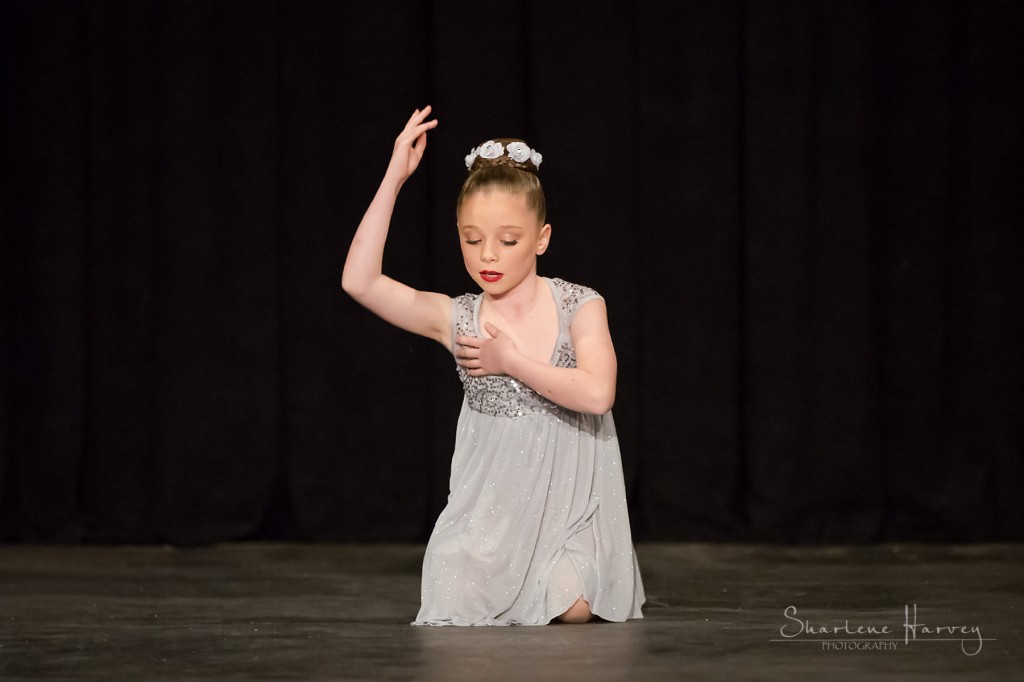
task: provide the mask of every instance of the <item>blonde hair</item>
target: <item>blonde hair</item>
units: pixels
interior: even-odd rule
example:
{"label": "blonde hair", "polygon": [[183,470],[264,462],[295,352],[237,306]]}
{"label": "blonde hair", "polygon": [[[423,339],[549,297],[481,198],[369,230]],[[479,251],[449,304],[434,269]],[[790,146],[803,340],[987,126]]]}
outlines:
{"label": "blonde hair", "polygon": [[[464,201],[473,194],[490,189],[498,189],[514,194],[524,194],[530,209],[535,212],[542,226],[546,220],[546,200],[537,174],[538,170],[532,161],[517,162],[507,155],[503,154],[496,158],[488,159],[477,156],[469,170],[469,174],[464,182],[457,201],[457,212],[461,210]],[[511,142],[523,141],[515,138],[497,138],[493,139],[506,147]]]}

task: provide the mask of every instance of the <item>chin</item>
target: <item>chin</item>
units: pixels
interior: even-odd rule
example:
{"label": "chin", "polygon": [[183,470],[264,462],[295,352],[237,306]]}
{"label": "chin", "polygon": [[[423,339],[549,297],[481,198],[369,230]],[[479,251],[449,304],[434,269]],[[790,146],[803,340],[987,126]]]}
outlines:
{"label": "chin", "polygon": [[498,294],[502,293],[506,288],[499,283],[488,282],[481,280],[477,280],[477,286],[483,291],[492,294]]}

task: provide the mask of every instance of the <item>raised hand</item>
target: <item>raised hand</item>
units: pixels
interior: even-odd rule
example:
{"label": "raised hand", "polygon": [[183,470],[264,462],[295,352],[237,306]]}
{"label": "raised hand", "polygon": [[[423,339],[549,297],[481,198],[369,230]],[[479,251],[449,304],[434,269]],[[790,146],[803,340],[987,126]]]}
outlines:
{"label": "raised hand", "polygon": [[461,336],[456,339],[458,347],[456,351],[457,361],[466,369],[468,374],[472,376],[498,375],[507,374],[507,363],[510,355],[517,351],[515,344],[512,339],[488,321],[485,325],[486,331],[494,338],[467,337]]}
{"label": "raised hand", "polygon": [[393,153],[386,175],[391,177],[400,184],[404,183],[416,170],[422,158],[427,145],[427,131],[436,127],[438,123],[437,119],[425,120],[432,110],[429,105],[422,109],[415,110],[405,127],[395,140]]}

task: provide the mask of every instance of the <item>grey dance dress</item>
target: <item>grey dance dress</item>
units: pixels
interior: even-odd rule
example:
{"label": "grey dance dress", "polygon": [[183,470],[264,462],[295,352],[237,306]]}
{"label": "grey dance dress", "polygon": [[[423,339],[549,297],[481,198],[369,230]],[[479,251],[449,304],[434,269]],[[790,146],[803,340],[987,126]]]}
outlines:
{"label": "grey dance dress", "polygon": [[[508,376],[471,377],[458,365],[465,395],[458,423],[447,504],[435,524],[423,562],[420,611],[413,625],[544,625],[565,611],[582,595],[596,615],[611,622],[640,617],[645,597],[631,537],[618,443],[611,411],[602,415],[583,414],[560,407]],[[600,296],[592,289],[560,280],[545,278],[558,305],[560,331],[551,362],[556,367],[576,367],[576,358],[569,331],[574,315],[583,304]],[[453,349],[455,336],[482,336],[479,322],[480,294],[467,294],[453,299]]]}

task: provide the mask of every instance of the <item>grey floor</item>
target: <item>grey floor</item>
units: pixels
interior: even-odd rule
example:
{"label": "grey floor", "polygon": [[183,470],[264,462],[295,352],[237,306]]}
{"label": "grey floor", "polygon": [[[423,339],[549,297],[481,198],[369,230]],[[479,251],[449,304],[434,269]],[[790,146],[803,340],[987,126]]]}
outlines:
{"label": "grey floor", "polygon": [[[936,680],[1024,680],[1024,545],[923,546],[919,545],[811,548],[681,544],[643,544],[636,547],[649,598],[643,621],[508,628],[421,628],[408,626],[418,609],[421,546],[396,545],[244,544],[200,548],[0,546],[0,679],[105,679],[572,680]],[[917,607],[917,637],[906,641],[906,608]]]}

